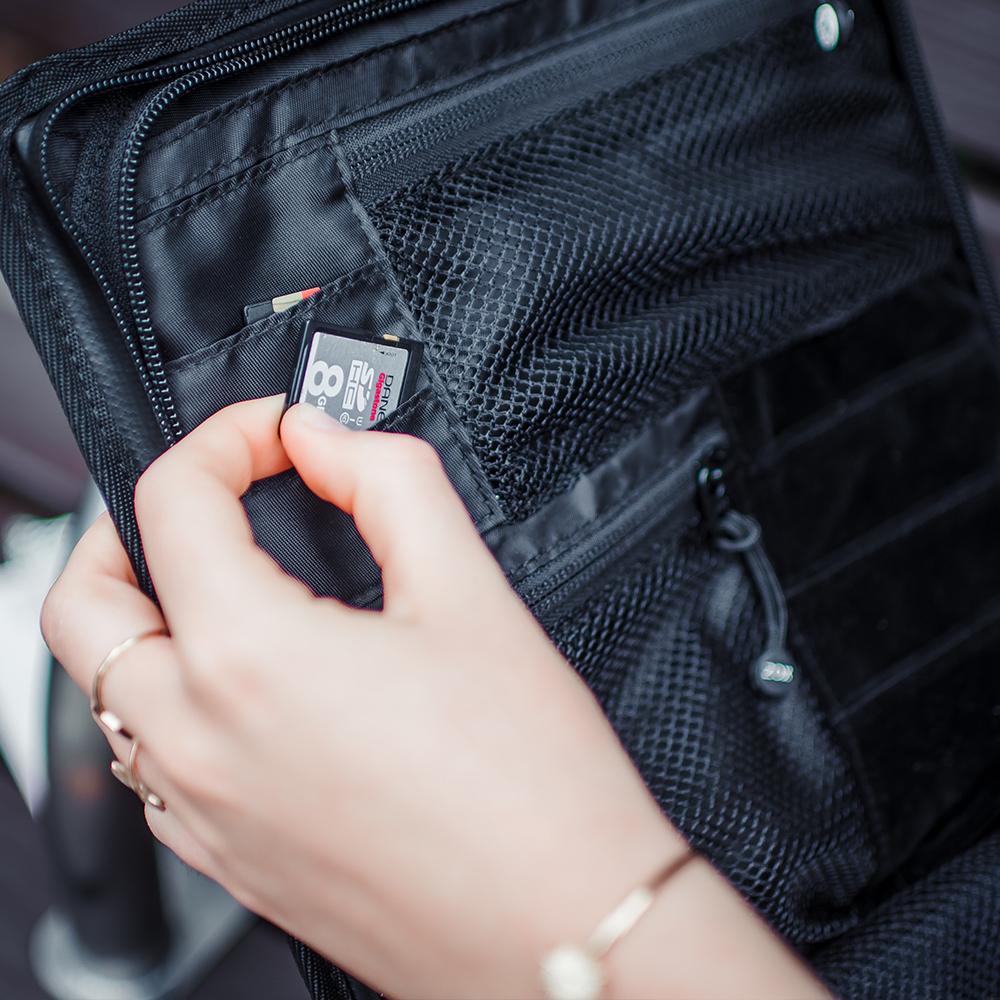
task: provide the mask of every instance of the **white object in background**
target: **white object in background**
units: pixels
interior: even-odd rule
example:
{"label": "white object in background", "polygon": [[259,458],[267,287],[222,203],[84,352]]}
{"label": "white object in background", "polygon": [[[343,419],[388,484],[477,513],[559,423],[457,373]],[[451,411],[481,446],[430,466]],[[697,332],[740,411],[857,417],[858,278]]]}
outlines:
{"label": "white object in background", "polygon": [[53,519],[17,518],[12,521],[4,539],[6,562],[0,563],[0,750],[32,813],[37,814],[47,791],[46,715],[49,671],[49,656],[39,632],[39,612],[46,593],[65,562],[70,541],[71,517]]}

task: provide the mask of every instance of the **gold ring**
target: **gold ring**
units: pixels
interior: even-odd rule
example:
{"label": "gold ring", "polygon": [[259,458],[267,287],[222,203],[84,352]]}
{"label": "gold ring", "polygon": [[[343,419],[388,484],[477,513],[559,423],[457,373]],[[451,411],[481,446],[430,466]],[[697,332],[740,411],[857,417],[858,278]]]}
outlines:
{"label": "gold ring", "polygon": [[165,805],[162,799],[141,781],[138,772],[137,758],[140,745],[138,740],[134,740],[129,757],[128,769],[133,782],[133,789],[144,804],[160,811],[165,811]]}
{"label": "gold ring", "polygon": [[118,716],[106,709],[103,704],[102,690],[105,677],[111,666],[130,649],[146,639],[169,635],[168,630],[162,627],[143,632],[129,638],[118,644],[107,654],[95,673],[92,683],[90,702],[90,710],[95,720],[109,729],[112,733],[119,734],[128,739],[133,739]]}
{"label": "gold ring", "polygon": [[112,761],[111,766],[112,773],[120,782],[134,792],[143,803],[159,811],[165,811],[166,807],[162,799],[140,780],[138,773],[137,761],[140,745],[139,741],[133,739],[127,765],[123,765],[119,760]]}

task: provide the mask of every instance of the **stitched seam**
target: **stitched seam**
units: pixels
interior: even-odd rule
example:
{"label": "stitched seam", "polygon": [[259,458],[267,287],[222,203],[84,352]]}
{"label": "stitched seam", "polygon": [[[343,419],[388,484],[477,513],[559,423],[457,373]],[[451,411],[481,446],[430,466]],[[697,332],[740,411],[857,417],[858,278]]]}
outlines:
{"label": "stitched seam", "polygon": [[870,854],[870,864],[867,869],[869,879],[889,854],[890,841],[868,772],[866,759],[859,749],[853,729],[839,719],[839,703],[819,665],[813,646],[807,639],[793,616],[789,622],[789,641],[794,652],[804,669],[803,685],[822,727],[827,733],[838,755],[842,760],[849,781],[853,781],[859,794],[858,816],[866,846]]}
{"label": "stitched seam", "polygon": [[324,144],[328,152],[332,154],[335,167],[342,183],[346,201],[359,226],[394,304],[406,331],[415,339],[421,340],[415,320],[404,300],[392,269],[370,219],[361,206],[353,191],[350,169],[344,158],[335,132],[330,132]]}
{"label": "stitched seam", "polygon": [[[508,18],[517,7],[526,5],[534,0],[518,0],[510,6],[473,17],[411,39],[362,54],[348,61],[287,82],[272,92],[262,92],[252,100],[248,98],[211,113],[215,120],[251,107],[260,100],[279,96],[286,90],[321,78],[326,75],[347,70],[363,62],[393,51],[415,46],[426,38],[446,37],[488,17]],[[223,172],[243,160],[258,156],[303,134],[332,126],[348,109],[340,109],[335,114],[307,123],[289,136],[281,136],[249,149],[230,159],[214,162],[202,173],[139,203],[139,210],[143,211],[158,201],[169,198],[217,171]],[[374,101],[349,109],[351,114],[364,117],[388,99],[404,99],[429,86],[479,68],[483,77],[497,70],[497,62],[510,65],[510,56],[519,53],[516,44],[503,49],[486,63],[474,58],[429,76],[412,86],[400,91],[382,91]],[[163,140],[147,152],[152,153],[188,139],[208,125],[199,123],[198,127]],[[551,40],[548,47],[569,45],[580,30],[586,30],[597,22],[587,21],[569,39]],[[530,51],[524,58],[530,58]]]}
{"label": "stitched seam", "polygon": [[[507,6],[475,15],[421,34],[362,53],[345,62],[320,68],[267,89],[255,92],[230,104],[208,112],[206,117],[192,124],[190,128],[178,134],[163,137],[150,151],[155,151],[186,139],[208,128],[214,121],[245,109],[260,101],[280,96],[286,91],[322,78],[329,74],[353,68],[371,59],[396,51],[417,47],[429,38],[445,38],[466,29],[469,25],[492,18],[499,19],[508,17],[517,7],[526,6],[536,0],[513,0]],[[447,77],[446,73],[439,76],[432,76],[425,82],[432,82]],[[404,96],[424,84],[420,84],[415,87],[399,93],[398,96]],[[467,65],[475,66],[477,61],[473,60]]]}
{"label": "stitched seam", "polygon": [[[431,403],[442,413],[447,434],[464,460],[465,471],[469,473],[478,499],[494,518],[499,515],[491,494],[486,491],[485,486],[478,471],[479,467],[478,459],[468,444],[458,432],[455,422],[460,420],[457,415],[451,408],[446,406],[431,392],[424,401],[425,408],[429,408]],[[484,525],[490,525],[487,520]]]}
{"label": "stitched seam", "polygon": [[[378,429],[382,432],[390,433],[395,431],[395,425],[419,410],[422,405],[426,403],[431,390],[426,388],[408,399],[389,416]],[[285,482],[296,479],[297,473],[295,469],[290,469],[282,473],[254,483],[243,495],[243,499],[266,495],[281,487]]]}
{"label": "stitched seam", "polygon": [[[529,136],[540,134],[558,124],[579,122],[585,119],[596,110],[619,103],[625,98],[648,89],[652,86],[665,83],[686,69],[718,54],[745,45],[745,40],[734,40],[715,50],[698,53],[679,63],[663,68],[648,76],[611,91],[594,94],[578,104],[558,110],[544,119],[521,131],[503,136],[484,147],[467,152],[429,174],[414,181],[408,188],[409,192],[441,191],[468,169],[469,164],[486,160],[508,151]],[[821,225],[820,232],[826,234],[838,223],[844,231],[859,236],[865,236],[880,225],[912,214],[908,205],[898,204],[893,206],[887,216],[869,219],[849,227],[837,217],[826,218]],[[721,261],[730,258],[738,248],[728,244],[719,248],[715,256]],[[772,246],[786,246],[792,237],[786,236],[773,236]],[[796,240],[814,234],[811,229],[794,236]],[[854,217],[845,209],[842,217],[851,222]],[[379,204],[391,201],[396,195],[386,195]]]}
{"label": "stitched seam", "polygon": [[936,496],[925,500],[901,515],[897,513],[863,534],[844,544],[812,566],[791,578],[785,585],[786,598],[791,601],[834,576],[847,570],[859,561],[892,544],[911,532],[932,522],[964,504],[974,502],[1000,482],[1000,473],[993,468],[958,481]]}
{"label": "stitched seam", "polygon": [[394,411],[385,418],[375,429],[384,432],[394,432],[397,426],[404,418],[419,408],[426,400],[432,391],[429,386],[422,389],[406,400]]}
{"label": "stitched seam", "polygon": [[373,274],[376,266],[372,260],[325,286],[319,293],[292,309],[280,314],[276,314],[259,321],[260,325],[253,324],[224,339],[205,346],[192,353],[168,362],[166,368],[169,374],[175,375],[197,368],[223,354],[235,353],[247,346],[267,337],[271,333],[286,326],[292,319],[301,320],[316,311],[321,305],[337,303]]}
{"label": "stitched seam", "polygon": [[[167,200],[206,179],[217,175],[221,176],[227,171],[244,160],[249,160],[264,154],[271,156],[285,148],[299,144],[294,140],[304,132],[313,130],[310,128],[304,128],[288,136],[280,136],[230,159],[213,162],[201,173],[167,190],[147,199],[137,202],[137,213],[141,215],[149,211],[150,216],[157,214],[163,210],[152,208],[158,202]],[[333,118],[317,123],[317,127],[324,126]],[[258,164],[251,164],[247,169],[251,169]],[[309,136],[301,141],[308,141]]]}
{"label": "stitched seam", "polygon": [[886,400],[920,383],[929,381],[961,363],[974,353],[979,346],[979,336],[971,333],[955,343],[928,352],[881,375],[847,400],[844,406],[836,403],[783,431],[763,448],[749,469],[755,474],[768,470],[790,452],[877,406]]}
{"label": "stitched seam", "polygon": [[[680,468],[682,463],[674,463],[636,483],[626,494],[610,507],[598,513],[568,534],[556,536],[544,550],[507,570],[508,577],[520,583],[526,575],[573,549],[581,539],[599,529],[606,520],[618,515],[631,506],[648,490],[651,479],[655,477],[668,476]],[[686,528],[695,527],[700,521],[699,516],[694,514]],[[679,509],[686,502],[682,500],[664,516],[668,519],[672,512]],[[693,497],[693,485],[690,492]]]}
{"label": "stitched seam", "polygon": [[[640,8],[632,3],[599,21],[587,21],[582,23],[571,33],[523,51],[520,59],[511,60],[510,56],[518,52],[507,52],[488,63],[471,62],[452,71],[455,77],[482,66],[483,73],[471,79],[475,81],[494,73],[508,71],[541,61],[541,55],[550,56],[562,50],[571,49],[580,44],[582,38],[596,27],[621,27],[626,20],[633,17],[640,23],[643,17],[635,17]],[[646,86],[650,80],[658,79],[661,75],[674,73],[677,68],[691,62],[696,62],[708,56],[710,51],[695,55],[677,64],[650,71],[644,78],[617,84],[615,89],[594,94],[565,109],[552,111],[548,117],[558,120],[564,115],[575,116],[596,102],[630,92],[633,88]],[[362,159],[360,154],[356,163],[359,176],[367,176],[372,172],[370,155]],[[364,115],[377,109],[381,100],[350,111],[354,115]],[[402,92],[397,96],[406,97],[426,86],[422,84]],[[527,128],[529,133],[545,126],[543,122]],[[505,143],[517,140],[515,134],[501,140]],[[727,43],[726,47],[742,44],[738,41]],[[437,80],[432,79],[427,82],[433,83],[446,78],[447,74]],[[393,162],[397,164],[403,157],[399,157]],[[630,45],[640,44],[640,39]],[[360,152],[367,152],[362,145]]]}
{"label": "stitched seam", "polygon": [[[207,33],[214,40],[223,26],[229,27],[244,14],[256,7],[256,3],[248,3],[225,15],[217,20],[209,24]],[[206,33],[204,28],[193,28],[177,40],[171,40],[170,45],[179,47],[191,41],[196,42],[206,42]],[[161,52],[168,47],[164,45],[156,49]],[[120,37],[124,40],[128,33]],[[138,26],[137,30],[141,31],[142,26]],[[94,62],[100,61],[95,58]]]}
{"label": "stitched seam", "polygon": [[138,228],[140,235],[147,235],[192,212],[205,205],[220,201],[233,194],[243,187],[255,181],[267,182],[282,169],[322,150],[322,145],[316,143],[303,151],[299,150],[293,155],[283,156],[277,155],[270,160],[253,166],[244,172],[203,191],[180,203],[167,211],[148,217]]}
{"label": "stitched seam", "polygon": [[129,454],[133,461],[129,466],[125,466],[120,458],[118,463],[122,472],[134,478],[136,468],[133,456],[129,453],[120,435],[109,427],[110,419],[103,396],[96,396],[84,377],[80,350],[69,337],[69,331],[73,328],[67,317],[66,307],[56,290],[63,287],[61,281],[50,281],[43,257],[35,240],[31,236],[26,225],[31,213],[27,211],[27,201],[21,178],[11,171],[6,171],[11,200],[20,199],[19,211],[11,212],[12,222],[20,237],[20,242],[26,254],[26,258],[34,273],[36,288],[49,303],[54,317],[63,330],[59,341],[62,345],[71,370],[75,372],[78,389],[90,406],[90,412],[99,433],[113,446],[112,450],[122,455]]}
{"label": "stitched seam", "polygon": [[[423,341],[417,324],[404,299],[375,227],[354,193],[350,168],[345,159],[335,131],[331,131],[326,142],[326,147],[333,157],[344,191],[344,195],[367,241],[375,262],[407,333],[415,339]],[[460,452],[466,460],[466,470],[472,477],[481,499],[495,517],[503,518],[502,511],[498,510],[492,491],[486,492],[486,479],[479,460],[470,443],[456,438]],[[453,421],[461,425],[461,419],[446,387],[431,363],[427,370],[429,379],[442,403],[447,402],[446,422],[450,431]]]}
{"label": "stitched seam", "polygon": [[268,478],[254,482],[241,497],[242,502],[258,496],[265,496],[277,489],[285,483],[294,480],[299,473],[293,468]]}
{"label": "stitched seam", "polygon": [[444,386],[440,382],[438,390],[446,401],[438,403],[445,414],[449,431],[466,462],[466,467],[472,478],[480,500],[490,513],[489,519],[484,521],[483,530],[489,530],[505,522],[506,518],[486,477],[471,441],[468,437],[463,422],[452,404]]}
{"label": "stitched seam", "polygon": [[[439,411],[444,417],[445,429],[449,438],[464,453],[464,446],[457,428],[453,424],[454,416],[435,394],[432,388],[428,386],[409,399],[388,417],[378,430],[385,433],[406,433],[406,430],[397,430],[398,425],[408,419],[425,411]],[[289,470],[276,476],[253,484],[244,495],[244,500],[262,495],[267,495],[279,489],[296,476],[295,470]],[[376,603],[381,593],[381,585],[376,585],[348,595],[344,601],[359,607],[366,607]],[[480,491],[482,486],[473,468],[466,468],[472,474],[473,484]],[[495,517],[495,510],[488,497],[480,494],[480,498]],[[489,530],[487,521],[487,526],[482,530]]]}
{"label": "stitched seam", "polygon": [[[51,99],[43,96],[50,88],[42,87],[40,93],[32,93],[37,77],[58,67],[69,67],[89,70],[121,54],[115,50],[118,46],[140,41],[150,25],[162,19],[155,19],[130,29],[100,43],[84,54],[59,53],[41,60],[17,72],[0,85],[0,106],[12,89],[20,95],[5,123],[4,138],[8,141],[25,115],[40,111]],[[203,27],[192,29],[178,38],[152,47],[147,56],[162,56],[171,46],[177,51],[189,42],[201,42],[216,41],[222,31],[240,21],[243,28],[271,16],[277,11],[289,9],[292,4],[271,5],[265,16],[249,21],[241,20],[246,12],[257,8],[257,3],[249,3],[223,16]],[[117,72],[124,73],[133,72],[138,64],[126,62]],[[78,90],[87,83],[78,80],[72,85]],[[170,15],[164,15],[162,20],[168,19]]]}
{"label": "stitched seam", "polygon": [[848,701],[844,704],[834,717],[836,722],[848,722],[872,703],[887,694],[921,670],[940,661],[963,646],[1000,620],[1000,600],[994,600],[976,615],[962,620],[951,628],[925,643],[915,651],[893,663],[882,675],[863,687]]}
{"label": "stitched seam", "polygon": [[[191,41],[200,43],[208,40],[207,35],[214,41],[221,28],[230,26],[247,12],[255,9],[257,3],[248,3],[210,23],[207,31],[202,27],[192,29],[176,40],[171,39],[169,45],[179,47]],[[127,31],[113,40],[125,41],[128,37],[129,33]],[[167,44],[156,47],[156,51],[161,52],[167,50]],[[90,61],[94,62],[103,61],[100,57],[91,57]],[[135,29],[139,34],[144,26],[140,25]],[[252,21],[247,23],[256,23]]]}
{"label": "stitched seam", "polygon": [[[148,22],[108,39],[98,50],[80,54],[57,54],[34,64],[5,82],[4,87],[15,84],[25,96],[17,107],[17,114],[21,113],[29,104],[28,89],[27,85],[34,82],[34,78],[56,66],[78,67],[90,69],[114,57],[116,53],[106,49],[120,44],[141,41],[141,34],[152,22]],[[148,56],[161,55],[170,48],[179,49],[189,42],[215,41],[223,27],[229,27],[248,11],[255,9],[256,3],[249,3],[231,12],[204,27],[192,29],[178,38],[153,46]],[[120,72],[131,72],[130,68],[126,65]],[[257,22],[249,21],[244,26]],[[78,90],[81,84],[76,84]]]}
{"label": "stitched seam", "polygon": [[[491,496],[484,488],[484,484],[476,473],[476,463],[454,422],[456,416],[436,396],[432,386],[427,386],[405,402],[382,423],[374,429],[384,433],[413,433],[400,425],[421,414],[439,412],[444,418],[445,431],[449,440],[469,464],[465,466],[478,499],[494,519],[499,515]],[[277,488],[281,480],[279,475],[255,485],[244,496],[255,496]],[[488,530],[496,525],[485,519],[481,530]]]}

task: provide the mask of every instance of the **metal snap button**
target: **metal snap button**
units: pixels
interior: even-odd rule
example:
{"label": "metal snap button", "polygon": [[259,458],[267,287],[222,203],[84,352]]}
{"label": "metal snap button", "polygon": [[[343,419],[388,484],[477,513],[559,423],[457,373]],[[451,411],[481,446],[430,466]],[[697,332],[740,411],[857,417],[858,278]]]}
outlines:
{"label": "metal snap button", "polygon": [[817,43],[824,52],[832,52],[840,45],[847,42],[853,27],[855,17],[854,11],[840,3],[833,3],[827,2],[819,5],[816,9],[814,17],[814,32]]}

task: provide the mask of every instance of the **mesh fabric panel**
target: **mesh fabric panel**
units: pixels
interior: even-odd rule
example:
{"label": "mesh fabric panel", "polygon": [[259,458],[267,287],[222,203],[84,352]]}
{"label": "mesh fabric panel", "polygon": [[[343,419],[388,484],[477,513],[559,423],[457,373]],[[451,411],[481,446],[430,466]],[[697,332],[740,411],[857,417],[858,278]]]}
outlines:
{"label": "mesh fabric panel", "polygon": [[860,1000],[970,1000],[1000,996],[1000,835],[995,833],[917,884],[902,890],[868,916],[862,925],[813,957],[814,964],[839,996]]}
{"label": "mesh fabric panel", "polygon": [[760,617],[739,558],[713,551],[697,529],[678,539],[649,542],[636,563],[624,556],[624,570],[551,631],[557,643],[590,684],[655,797],[675,824],[746,894],[777,929],[800,946],[832,936],[854,922],[849,902],[872,872],[874,857],[848,764],[820,723],[810,694],[803,689],[776,705],[754,695],[748,682],[748,665],[765,644]]}
{"label": "mesh fabric panel", "polygon": [[690,388],[943,265],[954,243],[941,194],[905,95],[887,71],[888,54],[878,32],[864,32],[832,58],[818,51],[805,19],[779,30],[732,46],[619,92],[611,93],[457,161],[372,206],[372,215],[412,309],[499,498],[512,518],[524,517],[605,456],[651,414],[665,410]]}

